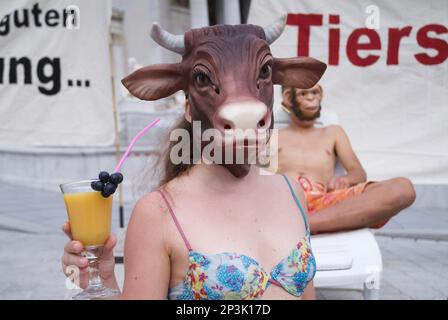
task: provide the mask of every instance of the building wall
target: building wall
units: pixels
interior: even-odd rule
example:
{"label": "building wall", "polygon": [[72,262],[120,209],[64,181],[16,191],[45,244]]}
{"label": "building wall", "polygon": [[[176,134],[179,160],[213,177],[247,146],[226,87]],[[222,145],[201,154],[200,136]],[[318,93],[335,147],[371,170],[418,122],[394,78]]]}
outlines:
{"label": "building wall", "polygon": [[157,22],[165,29],[173,33],[181,33],[190,28],[190,16],[189,9],[183,8],[172,3],[166,0],[112,0],[112,4],[113,8],[123,11],[123,24],[124,36],[127,54],[129,58],[134,58],[137,64],[141,65],[145,65],[178,61],[179,57],[172,53],[162,48],[150,38],[150,30],[153,22]]}

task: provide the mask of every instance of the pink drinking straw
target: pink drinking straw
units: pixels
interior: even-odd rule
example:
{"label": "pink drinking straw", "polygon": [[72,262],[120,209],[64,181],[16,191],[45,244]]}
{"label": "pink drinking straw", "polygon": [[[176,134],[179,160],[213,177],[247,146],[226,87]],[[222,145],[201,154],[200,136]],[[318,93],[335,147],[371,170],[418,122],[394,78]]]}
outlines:
{"label": "pink drinking straw", "polygon": [[140,138],[142,136],[155,125],[160,121],[160,118],[157,118],[139,132],[137,134],[132,140],[125,152],[116,166],[113,172],[119,172],[120,169],[122,165],[129,155],[130,152],[134,145]]}

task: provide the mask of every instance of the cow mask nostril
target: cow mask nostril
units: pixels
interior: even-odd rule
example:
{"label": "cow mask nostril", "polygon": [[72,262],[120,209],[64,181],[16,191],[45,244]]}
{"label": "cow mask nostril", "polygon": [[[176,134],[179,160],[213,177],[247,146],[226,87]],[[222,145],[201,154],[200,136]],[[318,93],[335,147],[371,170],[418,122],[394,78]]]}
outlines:
{"label": "cow mask nostril", "polygon": [[232,129],[230,125],[229,124],[225,124],[224,127],[225,130],[231,130]]}
{"label": "cow mask nostril", "polygon": [[265,121],[264,120],[260,120],[258,124],[259,129],[260,128],[263,128],[265,125]]}

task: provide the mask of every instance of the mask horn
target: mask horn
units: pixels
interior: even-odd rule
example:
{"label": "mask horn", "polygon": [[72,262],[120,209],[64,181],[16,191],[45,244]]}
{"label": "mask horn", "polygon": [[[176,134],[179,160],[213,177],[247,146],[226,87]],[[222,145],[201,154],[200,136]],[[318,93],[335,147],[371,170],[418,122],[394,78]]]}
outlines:
{"label": "mask horn", "polygon": [[282,33],[283,32],[286,25],[287,18],[287,14],[283,14],[278,20],[271,24],[265,27],[264,28],[265,36],[267,41],[269,45],[273,43]]}
{"label": "mask horn", "polygon": [[184,35],[174,35],[161,28],[159,24],[156,22],[154,22],[151,31],[151,38],[161,46],[169,50],[177,53],[183,55],[185,52]]}

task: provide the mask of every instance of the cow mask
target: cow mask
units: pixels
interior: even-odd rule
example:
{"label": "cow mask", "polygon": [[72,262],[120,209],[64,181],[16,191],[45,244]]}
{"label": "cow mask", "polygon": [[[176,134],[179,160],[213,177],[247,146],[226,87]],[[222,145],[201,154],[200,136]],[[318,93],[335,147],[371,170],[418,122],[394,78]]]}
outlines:
{"label": "cow mask", "polygon": [[[268,130],[273,128],[273,84],[304,88],[309,88],[315,85],[324,73],[327,65],[310,57],[274,58],[269,47],[282,33],[286,24],[286,15],[266,28],[254,25],[219,25],[189,30],[183,35],[173,35],[164,30],[155,22],[150,35],[161,46],[182,56],[181,63],[151,65],[137,70],[122,80],[125,87],[136,97],[143,100],[155,100],[169,96],[180,90],[185,91],[190,107],[185,117],[190,121],[200,121],[202,130],[213,128],[223,133],[227,130],[236,129]],[[236,177],[244,177],[250,169],[250,164],[222,164]]]}

